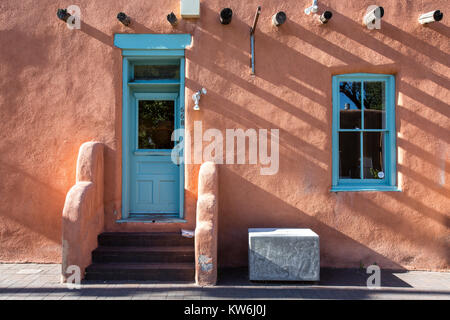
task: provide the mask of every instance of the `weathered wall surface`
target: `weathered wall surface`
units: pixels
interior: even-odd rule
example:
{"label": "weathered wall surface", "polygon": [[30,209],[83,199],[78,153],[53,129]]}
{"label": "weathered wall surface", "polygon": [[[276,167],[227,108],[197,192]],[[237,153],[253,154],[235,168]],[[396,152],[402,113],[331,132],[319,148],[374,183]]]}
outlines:
{"label": "weathered wall surface", "polygon": [[[361,260],[365,265],[376,262],[383,267],[401,268],[442,269],[449,267],[450,217],[449,105],[450,97],[449,21],[450,5],[447,1],[380,0],[375,2],[386,9],[380,30],[369,30],[361,25],[362,16],[373,1],[319,1],[320,10],[331,9],[334,18],[324,27],[302,12],[311,0],[261,1],[202,1],[200,20],[182,20],[174,30],[165,19],[170,11],[179,12],[179,0],[158,0],[76,1],[82,11],[82,28],[73,32],[56,18],[56,10],[71,5],[71,1],[38,0],[1,0],[0,5],[0,210],[0,261],[61,262],[61,214],[66,193],[74,183],[77,152],[82,143],[93,140],[105,143],[105,229],[110,230],[164,230],[194,227],[198,165],[189,165],[186,171],[186,206],[187,225],[117,225],[113,221],[120,216],[121,178],[121,52],[113,46],[114,33],[192,33],[194,45],[187,52],[186,88],[187,130],[192,131],[193,120],[203,120],[203,128],[280,128],[280,170],[276,176],[261,176],[257,165],[224,165],[220,167],[219,264],[223,266],[244,265],[247,261],[247,227],[310,227],[321,236],[322,265],[358,267]],[[335,74],[351,72],[387,73],[396,75],[397,115],[398,176],[402,193],[331,193],[331,77]],[[256,76],[249,76],[249,29],[257,5],[262,5],[262,12],[256,33]],[[438,8],[444,12],[444,21],[425,27],[417,23],[418,14]],[[193,113],[190,95],[201,87],[206,87],[209,93],[201,99],[201,111]],[[233,22],[225,27],[218,22],[218,11],[227,5],[234,10]],[[288,21],[278,29],[273,28],[269,19],[278,9],[287,12]],[[133,28],[123,27],[114,17],[122,10],[133,18]]]}

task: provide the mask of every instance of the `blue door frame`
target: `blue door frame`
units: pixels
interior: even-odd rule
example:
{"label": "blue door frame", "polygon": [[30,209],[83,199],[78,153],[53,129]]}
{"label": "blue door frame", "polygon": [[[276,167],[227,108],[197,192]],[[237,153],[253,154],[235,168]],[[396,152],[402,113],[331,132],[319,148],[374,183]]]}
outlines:
{"label": "blue door frame", "polygon": [[[115,45],[122,49],[123,61],[123,92],[122,117],[122,219],[128,219],[130,216],[130,200],[132,190],[131,185],[131,171],[130,154],[137,150],[132,150],[133,146],[129,143],[132,130],[133,116],[131,110],[136,109],[132,107],[136,101],[138,96],[158,94],[162,97],[170,96],[177,100],[178,117],[176,121],[176,126],[184,130],[185,108],[184,104],[185,76],[185,65],[184,50],[191,42],[191,36],[188,34],[172,34],[168,35],[156,34],[117,34],[115,37]],[[178,60],[180,69],[180,80],[165,80],[133,81],[133,65],[152,61],[156,59],[160,60],[163,59]],[[178,212],[174,212],[179,218],[184,219],[184,185],[185,181],[184,176],[185,172],[183,163],[179,165],[179,191]]]}

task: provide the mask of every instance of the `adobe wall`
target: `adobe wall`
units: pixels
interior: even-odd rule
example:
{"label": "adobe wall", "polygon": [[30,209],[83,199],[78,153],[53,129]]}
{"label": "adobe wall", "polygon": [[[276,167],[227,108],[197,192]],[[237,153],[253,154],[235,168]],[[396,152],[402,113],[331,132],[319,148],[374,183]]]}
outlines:
{"label": "adobe wall", "polygon": [[[313,22],[313,18],[302,13],[311,0],[256,1],[202,0],[200,20],[182,20],[174,30],[166,20],[166,15],[173,10],[179,18],[179,0],[76,1],[82,12],[82,28],[72,32],[56,16],[56,10],[71,5],[70,1],[38,0],[2,0],[0,4],[0,143],[0,261],[61,262],[61,221],[65,195],[74,183],[77,154],[81,143],[93,140],[105,143],[105,224],[108,231],[173,230],[194,228],[199,165],[187,165],[185,207],[188,224],[154,225],[115,224],[121,209],[121,124],[122,102],[121,51],[113,45],[114,33],[192,33],[194,46],[186,51],[186,127],[191,133],[194,120],[202,120],[204,129],[249,128],[280,128],[280,169],[276,176],[260,176],[258,165],[220,165],[219,262],[220,266],[238,266],[247,264],[247,227],[309,227],[321,236],[322,266],[353,267],[375,263],[385,268],[448,269],[450,260],[450,129],[449,2],[444,0],[432,1],[389,0],[369,1],[319,1],[319,10],[330,9],[334,16],[326,26]],[[392,73],[396,76],[398,179],[402,192],[351,192],[331,193],[331,75],[354,72]],[[250,76],[249,62],[250,56],[249,28],[258,4],[263,7],[256,34],[256,76]],[[385,13],[380,30],[369,30],[360,24],[367,7],[375,3],[384,7]],[[418,14],[440,8],[444,13],[444,21],[424,27],[417,22]],[[203,86],[209,91],[201,100],[201,111],[193,112],[191,94]],[[218,12],[228,5],[234,12],[232,23],[224,27],[218,21]],[[280,10],[287,12],[288,21],[277,29],[270,24],[271,15]],[[114,17],[121,11],[126,12],[133,20],[132,28],[123,27]]]}

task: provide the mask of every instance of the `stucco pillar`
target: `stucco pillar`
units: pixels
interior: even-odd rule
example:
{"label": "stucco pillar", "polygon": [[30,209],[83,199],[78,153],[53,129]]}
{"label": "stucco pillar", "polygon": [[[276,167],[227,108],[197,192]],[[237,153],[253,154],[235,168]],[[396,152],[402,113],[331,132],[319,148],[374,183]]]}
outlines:
{"label": "stucco pillar", "polygon": [[205,162],[201,167],[199,173],[198,192],[198,196],[196,216],[195,243],[195,265],[196,271],[195,276],[196,284],[203,286],[212,286],[216,284],[217,280],[217,246],[218,224],[218,168],[216,164],[212,162]]}

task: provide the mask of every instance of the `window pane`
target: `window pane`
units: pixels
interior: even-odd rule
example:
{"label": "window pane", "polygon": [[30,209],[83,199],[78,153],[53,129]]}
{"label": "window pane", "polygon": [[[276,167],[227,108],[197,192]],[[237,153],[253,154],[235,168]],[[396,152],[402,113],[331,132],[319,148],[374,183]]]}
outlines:
{"label": "window pane", "polygon": [[384,134],[380,132],[365,132],[363,135],[363,146],[364,166],[363,170],[365,179],[384,179],[384,163],[383,159],[384,151]]}
{"label": "window pane", "polygon": [[360,132],[339,132],[339,177],[346,179],[360,179]]}
{"label": "window pane", "polygon": [[139,113],[138,142],[139,140],[138,149],[172,149],[174,141],[171,141],[171,136],[174,129],[174,101],[139,100]]}
{"label": "window pane", "polygon": [[167,79],[180,79],[179,69],[179,65],[134,65],[134,80],[146,80]]}
{"label": "window pane", "polygon": [[340,82],[340,91],[339,95],[340,109],[340,129],[361,129],[361,82]]}
{"label": "window pane", "polygon": [[364,127],[368,129],[384,129],[385,127],[386,116],[385,109],[385,103],[386,99],[385,94],[385,82],[364,82]]}

